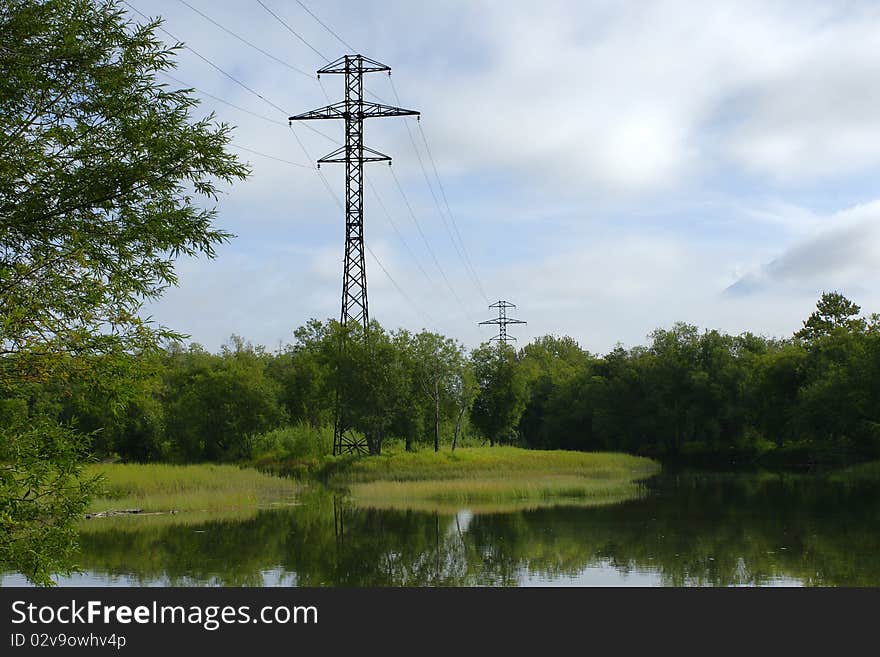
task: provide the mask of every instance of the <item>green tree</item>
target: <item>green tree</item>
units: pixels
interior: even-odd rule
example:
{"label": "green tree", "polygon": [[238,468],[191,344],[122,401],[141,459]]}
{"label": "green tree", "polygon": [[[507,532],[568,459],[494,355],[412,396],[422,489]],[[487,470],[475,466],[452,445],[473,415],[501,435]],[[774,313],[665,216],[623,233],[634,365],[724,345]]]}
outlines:
{"label": "green tree", "polygon": [[576,376],[589,368],[590,355],[580,348],[576,341],[568,336],[560,337],[549,335],[538,338],[524,347],[521,354],[521,364],[527,384],[528,398],[520,423],[520,430],[527,445],[535,447],[550,446],[557,437],[548,434],[549,426],[552,422],[549,407],[554,393]]}
{"label": "green tree", "polygon": [[490,445],[506,442],[513,442],[516,437],[516,430],[526,403],[527,388],[525,377],[517,361],[516,352],[510,345],[500,343],[495,346],[483,344],[473,352],[471,358],[479,391],[470,412],[472,424],[490,441]]}
{"label": "green tree", "polygon": [[795,337],[810,342],[820,337],[830,335],[835,329],[842,329],[848,332],[861,332],[865,330],[867,325],[864,319],[859,317],[860,307],[838,292],[824,292],[817,303],[816,309],[804,323],[804,327],[795,333]]}
{"label": "green tree", "polygon": [[[216,211],[201,206],[202,199],[214,200],[219,185],[243,179],[248,170],[225,150],[231,128],[210,116],[197,120],[192,116],[198,100],[187,90],[171,90],[157,80],[157,73],[173,68],[176,48],[166,48],[154,34],[159,23],[131,25],[117,1],[95,2],[88,0],[8,0],[0,10],[0,362],[0,399],[24,399],[28,417],[4,426],[0,462],[3,530],[0,534],[0,562],[44,584],[50,571],[65,563],[76,542],[51,539],[70,532],[86,501],[86,487],[78,486],[78,463],[85,449],[84,441],[40,412],[33,397],[36,382],[71,377],[70,355],[117,355],[146,348],[176,335],[139,317],[140,305],[176,282],[173,260],[181,254],[214,256],[214,247],[231,236],[213,225]],[[100,372],[76,372],[76,376],[100,377]],[[90,364],[90,359],[80,359],[75,368]],[[57,547],[50,558],[46,546]]]}
{"label": "green tree", "polygon": [[432,332],[423,331],[412,337],[409,345],[414,365],[414,381],[423,396],[430,401],[433,430],[433,443],[435,451],[439,451],[440,437],[440,426],[442,417],[451,416],[460,405],[456,403],[456,399],[461,402],[462,386],[464,374],[465,361],[463,347],[451,339]]}
{"label": "green tree", "polygon": [[314,344],[310,343],[305,335],[308,330],[306,326],[296,330],[295,335],[303,336],[303,340],[287,347],[269,362],[267,374],[279,384],[282,403],[285,407],[291,422],[306,422],[315,429],[332,422],[333,405],[332,393],[327,390],[326,379],[327,375]]}
{"label": "green tree", "polygon": [[177,359],[179,366],[170,372],[166,404],[167,430],[183,460],[192,461],[207,460],[212,461],[250,457],[251,438],[255,435],[280,426],[287,418],[279,400],[279,389],[277,383],[266,375],[268,356],[260,346],[256,348],[234,335],[229,346],[225,344],[219,356],[211,355],[194,347]]}

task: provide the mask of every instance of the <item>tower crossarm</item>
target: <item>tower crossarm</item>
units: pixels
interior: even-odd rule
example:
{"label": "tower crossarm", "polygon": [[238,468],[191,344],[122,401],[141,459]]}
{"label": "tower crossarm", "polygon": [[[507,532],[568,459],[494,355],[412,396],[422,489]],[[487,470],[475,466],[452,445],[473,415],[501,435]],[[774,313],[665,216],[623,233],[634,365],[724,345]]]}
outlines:
{"label": "tower crossarm", "polygon": [[342,101],[313,110],[289,117],[288,121],[317,120],[348,119],[350,117],[356,119],[379,118],[401,116],[420,116],[420,112],[413,110],[366,101],[350,104]]}
{"label": "tower crossarm", "polygon": [[[364,220],[364,163],[390,161],[390,157],[364,145],[364,119],[404,116],[420,116],[418,111],[364,100],[363,73],[390,71],[390,67],[358,54],[344,56],[320,69],[317,74],[344,74],[344,100],[289,117],[289,121],[330,120],[340,119],[344,121],[344,145],[318,160],[318,167],[323,163],[341,163],[345,169],[345,238],[340,316],[340,323],[347,326],[351,321],[360,324],[367,336],[370,320],[367,290]],[[348,408],[350,401],[338,389],[334,422],[334,455],[346,452],[367,451],[369,438],[352,434]]]}
{"label": "tower crossarm", "polygon": [[317,71],[318,75],[325,74],[344,74],[353,72],[357,73],[376,72],[391,72],[391,67],[359,54],[343,56],[325,66]]}
{"label": "tower crossarm", "polygon": [[480,325],[496,325],[500,328],[497,336],[491,338],[490,342],[497,341],[504,344],[511,340],[516,342],[516,338],[507,334],[507,326],[511,324],[526,324],[527,322],[507,316],[507,309],[517,307],[513,304],[503,300],[499,301],[490,305],[489,309],[496,309],[499,317],[479,322]]}

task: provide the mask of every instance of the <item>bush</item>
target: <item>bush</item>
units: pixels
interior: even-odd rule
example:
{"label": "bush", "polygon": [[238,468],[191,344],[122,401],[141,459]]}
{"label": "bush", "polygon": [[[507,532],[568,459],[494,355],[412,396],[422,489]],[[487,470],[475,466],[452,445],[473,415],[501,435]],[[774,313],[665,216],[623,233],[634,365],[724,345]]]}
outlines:
{"label": "bush", "polygon": [[333,436],[332,427],[324,427],[316,428],[304,423],[281,427],[252,437],[251,453],[254,458],[274,457],[279,458],[305,458],[320,457],[328,455],[332,452]]}

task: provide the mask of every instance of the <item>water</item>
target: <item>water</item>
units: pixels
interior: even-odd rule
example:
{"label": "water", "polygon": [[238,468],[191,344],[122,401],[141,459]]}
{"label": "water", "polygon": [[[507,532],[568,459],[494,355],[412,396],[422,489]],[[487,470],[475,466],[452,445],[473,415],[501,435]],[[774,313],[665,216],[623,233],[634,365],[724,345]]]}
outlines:
{"label": "water", "polygon": [[[761,585],[880,586],[880,479],[871,468],[868,473],[824,476],[783,474],[665,475],[650,481],[644,497],[604,508],[555,507],[493,514],[412,512],[355,508],[349,501],[325,491],[308,492],[298,506],[258,512],[247,517],[181,525],[179,517],[114,519],[103,525],[90,525],[81,537],[80,573],[58,579],[60,585],[130,586],[134,585],[325,586],[564,586]],[[1,585],[26,585],[20,574],[0,576]]]}

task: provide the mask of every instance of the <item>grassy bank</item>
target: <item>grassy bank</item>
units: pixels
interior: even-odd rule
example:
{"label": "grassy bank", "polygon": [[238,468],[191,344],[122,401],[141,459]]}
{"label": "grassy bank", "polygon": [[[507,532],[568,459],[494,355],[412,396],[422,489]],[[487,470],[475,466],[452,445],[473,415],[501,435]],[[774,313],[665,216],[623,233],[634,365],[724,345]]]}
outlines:
{"label": "grassy bank", "polygon": [[[365,458],[342,457],[321,459],[314,467],[314,473],[335,488],[347,488],[356,504],[370,507],[452,511],[465,506],[474,510],[500,510],[566,503],[583,505],[606,504],[636,497],[641,489],[638,481],[658,472],[660,467],[649,459],[614,453],[527,450],[510,447],[485,447],[443,451],[400,452]],[[292,479],[232,465],[100,464],[90,466],[88,474],[102,476],[102,491],[90,504],[89,513],[138,509],[145,513],[178,513],[178,523],[188,517],[255,512],[258,508],[291,502],[303,485]],[[105,524],[125,519],[107,518]]]}
{"label": "grassy bank", "polygon": [[279,502],[290,502],[298,489],[295,481],[232,465],[102,464],[89,466],[87,475],[102,475],[101,493],[92,500],[89,509],[91,513],[118,510],[139,509],[145,512],[215,512],[257,508]]}
{"label": "grassy bank", "polygon": [[328,463],[325,469],[329,482],[352,483],[382,480],[391,481],[409,481],[443,479],[516,477],[517,476],[572,475],[602,480],[643,478],[659,472],[659,465],[650,459],[618,453],[604,453],[551,450],[532,450],[513,447],[475,447],[458,449],[454,452],[425,450],[414,452],[401,451],[367,458],[353,459],[341,459]]}
{"label": "grassy bank", "polygon": [[339,460],[329,464],[328,480],[333,484],[348,487],[355,502],[363,506],[422,509],[451,509],[464,506],[485,510],[502,510],[508,506],[536,506],[561,503],[597,504],[617,502],[637,496],[641,486],[636,482],[659,472],[659,465],[648,459],[615,453],[526,450],[511,447],[461,449],[454,452],[404,452],[362,459]]}

